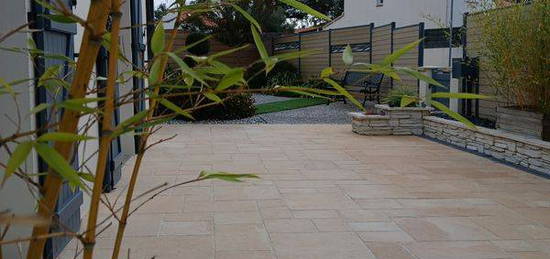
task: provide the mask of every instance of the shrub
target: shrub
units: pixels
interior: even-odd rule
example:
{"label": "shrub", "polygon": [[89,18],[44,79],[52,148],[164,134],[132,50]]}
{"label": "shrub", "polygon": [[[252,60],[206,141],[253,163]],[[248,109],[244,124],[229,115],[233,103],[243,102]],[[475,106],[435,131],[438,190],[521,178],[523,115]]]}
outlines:
{"label": "shrub", "polygon": [[[210,49],[210,44],[209,40],[206,40],[188,49],[188,52],[194,55],[199,56],[207,55],[209,53]],[[193,32],[188,35],[185,42],[186,46],[190,45],[199,41],[207,37],[207,35],[203,33],[197,32]]]}
{"label": "shrub", "polygon": [[241,94],[232,96],[227,99],[221,104],[216,105],[195,111],[197,112],[192,113],[196,120],[207,120],[211,119],[218,120],[231,120],[247,118],[255,115],[255,108],[254,101],[253,97],[249,94]]}
{"label": "shrub", "polygon": [[523,109],[532,109],[550,115],[550,32],[550,0],[532,0],[530,5],[516,4],[503,8],[482,12],[472,17],[473,22],[479,22],[481,28],[480,35],[480,65],[495,91],[509,103],[517,105]]}
{"label": "shrub", "polygon": [[[401,105],[401,101],[404,96],[415,97],[417,96],[417,92],[410,87],[403,86],[399,86],[393,89],[392,89],[388,92],[387,96],[382,99],[383,103],[387,104],[391,107],[400,107]],[[407,107],[413,107],[417,105],[417,102],[412,102],[414,103],[410,103]]]}
{"label": "shrub", "polygon": [[268,79],[272,77],[276,76],[280,73],[295,74],[298,81],[299,77],[298,71],[296,67],[290,63],[285,61],[277,63],[277,64],[267,76],[266,76],[265,72],[262,71],[265,66],[263,63],[258,63],[248,68],[246,72],[245,77],[248,81],[249,87],[253,89],[265,88],[268,84]]}
{"label": "shrub", "polygon": [[278,73],[271,76],[268,75],[267,83],[266,84],[268,88],[273,88],[277,86],[292,86],[296,85],[299,81],[299,75],[296,73],[291,72],[287,71],[283,71]]}

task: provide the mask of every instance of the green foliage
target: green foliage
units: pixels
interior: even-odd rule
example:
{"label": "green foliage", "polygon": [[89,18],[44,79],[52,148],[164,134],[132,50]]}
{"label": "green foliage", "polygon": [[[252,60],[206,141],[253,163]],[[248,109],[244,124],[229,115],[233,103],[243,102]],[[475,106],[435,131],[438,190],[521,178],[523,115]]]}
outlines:
{"label": "green foliage", "polygon": [[[293,29],[292,25],[288,22],[285,13],[286,6],[274,0],[237,0],[231,5],[225,5],[214,7],[215,12],[198,13],[193,15],[187,19],[188,22],[181,26],[187,31],[199,31],[214,35],[217,40],[229,46],[239,46],[244,44],[253,42],[252,34],[249,27],[252,23],[259,31],[266,32],[291,32]],[[209,0],[197,0],[193,2],[200,4],[210,2]],[[244,16],[243,11],[249,14]]]}
{"label": "green foliage", "polygon": [[260,178],[256,175],[252,174],[237,174],[219,171],[201,171],[199,175],[199,179],[205,180],[208,179],[215,179],[232,182],[242,182],[242,179],[248,178],[249,179],[256,179]]}
{"label": "green foliage", "polygon": [[291,71],[281,71],[281,72],[270,74],[267,78],[267,82],[265,87],[270,88],[274,88],[277,86],[293,86],[298,84],[300,80],[300,76],[296,73]]}
{"label": "green foliage", "polygon": [[403,107],[416,106],[417,102],[412,102],[406,105],[402,106],[402,101],[403,97],[417,97],[417,92],[410,87],[404,86],[400,86],[390,90],[387,95],[382,101],[387,104],[391,107]]}
{"label": "green foliage", "polygon": [[186,46],[190,46],[194,44],[195,43],[199,43],[191,47],[187,50],[190,53],[194,55],[201,56],[207,55],[210,51],[210,43],[208,39],[205,40],[206,37],[207,39],[207,35],[203,33],[198,32],[194,32],[189,34],[186,38],[185,42]]}
{"label": "green foliage", "polygon": [[275,77],[279,74],[293,74],[298,75],[298,70],[294,65],[289,62],[285,61],[281,61],[276,64],[270,73],[266,75],[266,74],[261,71],[264,69],[264,65],[260,63],[257,63],[248,68],[245,74],[245,79],[248,80],[248,86],[253,89],[257,89],[264,88],[267,86],[269,86],[268,81],[270,78]]}
{"label": "green foliage", "polygon": [[254,100],[250,94],[241,94],[237,95],[234,95],[227,98],[222,103],[209,107],[195,111],[193,114],[196,120],[233,120],[247,118],[255,115],[255,111]]}
{"label": "green foliage", "polygon": [[29,141],[26,141],[19,144],[18,145],[10,157],[8,161],[7,166],[6,168],[3,182],[13,174],[17,169],[26,159],[32,149],[32,147],[33,143]]}
{"label": "green foliage", "polygon": [[546,114],[550,114],[550,94],[549,90],[550,82],[550,0],[533,0],[527,5],[522,4],[514,5],[496,10],[490,10],[469,17],[469,24],[479,24],[480,30],[478,34],[480,40],[479,49],[481,53],[480,62],[481,70],[497,93],[508,102],[519,106],[525,109],[533,109]]}

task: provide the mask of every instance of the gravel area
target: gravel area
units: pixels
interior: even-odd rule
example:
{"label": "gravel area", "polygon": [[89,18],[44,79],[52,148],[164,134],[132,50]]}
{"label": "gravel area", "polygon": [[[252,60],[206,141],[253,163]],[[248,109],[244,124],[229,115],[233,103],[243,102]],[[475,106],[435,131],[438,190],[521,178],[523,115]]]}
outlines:
{"label": "gravel area", "polygon": [[[359,110],[356,107],[349,103],[345,104],[342,102],[335,102],[328,105],[324,104],[297,109],[258,115],[248,118],[239,120],[221,121],[217,120],[193,122],[195,124],[348,124],[351,120],[346,113]],[[266,103],[293,99],[286,97],[270,96],[266,95],[254,95],[256,104]],[[168,124],[186,124],[191,122],[183,121],[173,121]]]}

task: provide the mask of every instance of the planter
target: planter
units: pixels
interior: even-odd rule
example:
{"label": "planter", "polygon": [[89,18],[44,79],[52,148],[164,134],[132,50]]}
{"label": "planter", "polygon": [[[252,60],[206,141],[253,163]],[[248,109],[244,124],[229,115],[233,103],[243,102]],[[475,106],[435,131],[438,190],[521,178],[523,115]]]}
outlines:
{"label": "planter", "polygon": [[352,128],[353,132],[363,135],[423,135],[423,117],[430,115],[432,108],[406,107],[390,107],[387,105],[375,105],[376,113],[372,115],[356,112],[350,113],[352,120]]}
{"label": "planter", "polygon": [[521,110],[514,107],[497,107],[497,128],[509,132],[525,136],[541,139],[546,141],[550,141],[550,116],[540,113],[532,111]]}

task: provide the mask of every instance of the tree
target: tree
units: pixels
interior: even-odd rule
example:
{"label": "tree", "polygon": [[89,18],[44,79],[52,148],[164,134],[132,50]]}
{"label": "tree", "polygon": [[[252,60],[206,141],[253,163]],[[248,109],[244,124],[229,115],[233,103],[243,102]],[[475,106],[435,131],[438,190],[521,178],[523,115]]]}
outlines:
{"label": "tree", "polygon": [[[213,34],[218,40],[227,45],[232,46],[236,46],[253,42],[253,38],[249,28],[250,22],[238,11],[230,5],[220,5],[212,12],[204,13],[200,13],[189,18],[187,23],[183,25],[183,29],[189,31],[199,31]],[[285,9],[277,0],[243,0],[235,3],[238,6],[251,15],[259,24],[263,32],[291,32],[294,28],[291,23],[287,20]],[[207,0],[196,0],[195,3],[200,4],[204,4],[210,2]]]}
{"label": "tree", "polygon": [[[299,0],[303,3],[314,8],[321,13],[322,13],[333,19],[343,14],[344,10],[344,0]],[[294,22],[298,23],[298,25],[305,26],[317,26],[327,22],[300,10],[284,5],[286,16]]]}

